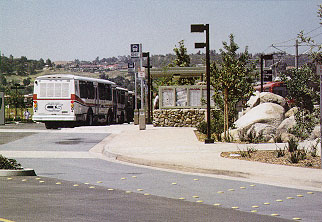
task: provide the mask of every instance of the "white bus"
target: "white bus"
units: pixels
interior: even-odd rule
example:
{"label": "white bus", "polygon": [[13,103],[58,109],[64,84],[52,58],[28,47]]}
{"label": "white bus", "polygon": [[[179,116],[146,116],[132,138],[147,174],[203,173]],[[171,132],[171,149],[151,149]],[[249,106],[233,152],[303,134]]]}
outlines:
{"label": "white bus", "polygon": [[[118,123],[126,120],[122,118],[122,112],[118,111],[116,113],[118,102],[115,98],[116,84],[107,80],[83,77],[66,74],[56,74],[54,75],[48,75],[37,77],[34,83],[34,93],[33,98],[34,110],[33,121],[44,122],[47,128],[57,128],[62,126],[86,124],[91,125],[95,122],[109,124],[119,119]],[[125,110],[123,116],[126,115]]]}

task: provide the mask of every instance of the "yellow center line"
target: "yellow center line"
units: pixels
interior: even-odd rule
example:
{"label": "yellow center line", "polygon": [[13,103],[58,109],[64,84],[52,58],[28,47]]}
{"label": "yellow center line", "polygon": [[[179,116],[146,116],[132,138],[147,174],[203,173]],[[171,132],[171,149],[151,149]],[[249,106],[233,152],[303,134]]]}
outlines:
{"label": "yellow center line", "polygon": [[15,222],[13,221],[2,218],[0,218],[0,221],[3,222]]}

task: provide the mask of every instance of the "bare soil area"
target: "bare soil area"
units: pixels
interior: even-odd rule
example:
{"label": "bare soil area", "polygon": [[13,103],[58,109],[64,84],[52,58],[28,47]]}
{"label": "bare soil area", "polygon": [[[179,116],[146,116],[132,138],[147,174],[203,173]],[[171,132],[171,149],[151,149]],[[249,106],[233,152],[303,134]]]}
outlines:
{"label": "bare soil area", "polygon": [[271,151],[258,150],[256,151],[251,153],[250,156],[246,156],[246,157],[239,156],[242,151],[229,152],[225,152],[221,153],[221,156],[227,158],[237,159],[251,161],[256,161],[265,163],[276,164],[292,166],[301,167],[316,168],[320,168],[321,164],[321,161],[319,156],[315,157],[313,157],[309,154],[308,153],[306,159],[302,160],[301,161],[300,159],[298,163],[293,163],[290,161],[291,155],[289,152],[285,151],[285,156],[281,157],[277,157],[277,155],[276,151]]}
{"label": "bare soil area", "polygon": [[[248,153],[250,154],[246,153],[248,151],[243,151],[225,152],[221,153],[221,156],[225,158],[238,159],[240,160],[255,161],[266,163],[273,164],[285,165],[298,167],[317,168],[321,169],[321,160],[320,156],[313,157],[308,152],[305,159],[301,161],[300,159],[298,163],[292,163],[291,158],[291,153],[285,150],[285,155],[281,157],[277,157],[277,151],[275,150],[253,150],[255,151]],[[195,133],[196,136],[200,142],[204,142],[206,135],[205,135],[201,133],[196,130]]]}

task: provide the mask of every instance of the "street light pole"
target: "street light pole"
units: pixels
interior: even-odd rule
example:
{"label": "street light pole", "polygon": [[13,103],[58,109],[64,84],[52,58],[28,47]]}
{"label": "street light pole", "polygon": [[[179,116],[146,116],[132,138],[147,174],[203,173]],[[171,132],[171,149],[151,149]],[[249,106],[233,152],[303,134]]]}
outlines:
{"label": "street light pole", "polygon": [[206,43],[195,43],[195,48],[206,48],[206,72],[207,92],[207,137],[205,140],[205,144],[214,143],[214,139],[211,138],[211,133],[210,129],[211,125],[210,123],[211,121],[210,97],[210,57],[209,31],[209,24],[203,25],[205,24],[192,24],[191,27],[191,32],[202,32],[206,31]]}
{"label": "street light pole", "polygon": [[150,67],[151,69],[150,62],[150,56],[149,52],[143,52],[142,55],[143,57],[147,57],[147,65],[143,67],[147,68],[148,81],[147,82],[148,90],[147,103],[147,115],[148,113],[147,119],[147,123],[150,124],[152,123],[151,116],[152,108],[151,103],[152,105],[151,90],[152,84],[151,84]]}

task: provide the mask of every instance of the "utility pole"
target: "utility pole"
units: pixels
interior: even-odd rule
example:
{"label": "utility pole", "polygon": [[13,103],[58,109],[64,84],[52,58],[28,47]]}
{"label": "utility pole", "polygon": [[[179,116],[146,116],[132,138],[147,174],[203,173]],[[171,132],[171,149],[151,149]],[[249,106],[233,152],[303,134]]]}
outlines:
{"label": "utility pole", "polygon": [[295,47],[295,66],[298,71],[299,66],[299,62],[298,64],[299,61],[299,57],[298,50],[299,45],[298,40],[296,40]]}
{"label": "utility pole", "polygon": [[263,64],[264,56],[262,53],[260,57],[260,61],[261,75],[261,92],[263,92],[263,87],[264,79],[264,75]]}

